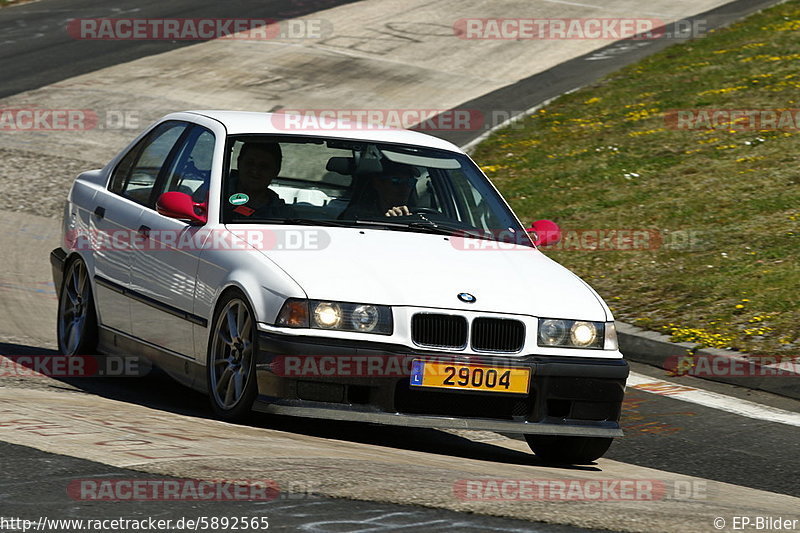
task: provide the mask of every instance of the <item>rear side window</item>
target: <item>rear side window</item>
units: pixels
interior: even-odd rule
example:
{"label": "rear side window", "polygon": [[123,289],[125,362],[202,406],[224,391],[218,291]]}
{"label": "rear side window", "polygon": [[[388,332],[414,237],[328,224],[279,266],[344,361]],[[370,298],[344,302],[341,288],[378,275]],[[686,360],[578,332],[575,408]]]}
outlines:
{"label": "rear side window", "polygon": [[143,205],[148,205],[155,185],[159,175],[178,141],[187,128],[186,124],[178,122],[167,122],[160,125],[123,157],[113,173],[109,188],[113,192],[121,195]]}

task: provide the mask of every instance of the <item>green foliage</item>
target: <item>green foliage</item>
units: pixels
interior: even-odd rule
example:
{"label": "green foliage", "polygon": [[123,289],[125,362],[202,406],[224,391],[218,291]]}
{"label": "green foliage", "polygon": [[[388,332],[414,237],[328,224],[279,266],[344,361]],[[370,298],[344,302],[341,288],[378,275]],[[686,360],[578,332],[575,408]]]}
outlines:
{"label": "green foliage", "polygon": [[610,76],[593,86],[565,95],[521,121],[493,135],[477,148],[474,156],[523,220],[554,219],[566,232],[591,229],[646,229],[658,236],[648,249],[621,251],[557,249],[545,252],[586,279],[608,300],[618,319],[637,322],[682,340],[764,354],[797,353],[800,336],[800,125],[753,132],[736,123],[710,129],[679,129],[667,117],[677,109],[743,109],[776,110],[800,108],[800,74],[795,67],[800,59],[800,1],[789,1],[701,39],[678,44]]}

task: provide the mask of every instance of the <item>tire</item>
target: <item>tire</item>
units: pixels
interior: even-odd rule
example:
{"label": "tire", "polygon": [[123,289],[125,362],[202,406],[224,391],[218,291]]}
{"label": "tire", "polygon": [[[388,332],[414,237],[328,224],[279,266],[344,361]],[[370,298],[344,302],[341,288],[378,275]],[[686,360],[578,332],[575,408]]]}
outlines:
{"label": "tire", "polygon": [[82,259],[77,258],[67,263],[59,293],[57,319],[57,335],[58,347],[61,354],[69,356],[78,355],[91,355],[96,353],[98,334],[97,318],[91,286],[86,266]]}
{"label": "tire", "polygon": [[255,359],[257,352],[257,331],[254,315],[246,298],[238,291],[232,291],[222,298],[215,312],[209,339],[207,359],[207,375],[208,391],[213,411],[221,419],[231,421],[243,421],[251,415],[252,407],[257,395],[257,381],[255,371]]}
{"label": "tire", "polygon": [[526,440],[537,457],[547,462],[566,464],[585,464],[593,462],[603,456],[612,444],[613,438],[536,435],[525,435]]}

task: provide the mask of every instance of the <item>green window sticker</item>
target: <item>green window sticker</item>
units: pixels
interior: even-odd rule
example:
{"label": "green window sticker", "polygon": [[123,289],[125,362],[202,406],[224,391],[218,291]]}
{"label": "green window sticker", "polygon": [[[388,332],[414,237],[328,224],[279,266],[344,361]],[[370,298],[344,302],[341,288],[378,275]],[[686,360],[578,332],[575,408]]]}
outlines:
{"label": "green window sticker", "polygon": [[249,201],[249,195],[242,193],[235,193],[229,197],[229,203],[233,205],[243,205]]}

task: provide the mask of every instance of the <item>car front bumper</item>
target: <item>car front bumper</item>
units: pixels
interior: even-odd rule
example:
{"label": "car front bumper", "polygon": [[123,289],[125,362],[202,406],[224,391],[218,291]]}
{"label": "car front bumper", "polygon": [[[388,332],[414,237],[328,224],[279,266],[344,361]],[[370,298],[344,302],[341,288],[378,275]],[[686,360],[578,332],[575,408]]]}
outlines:
{"label": "car front bumper", "polygon": [[[259,352],[256,364],[259,394],[255,409],[264,412],[306,417],[368,422],[414,427],[454,428],[515,433],[596,437],[622,437],[619,419],[629,367],[625,360],[582,357],[468,355],[415,350],[392,344],[324,339],[316,337],[294,337],[261,331],[259,339]],[[529,367],[533,371],[528,395],[422,388],[410,386],[410,362],[415,358],[487,365]],[[370,361],[380,362],[370,368]]]}

